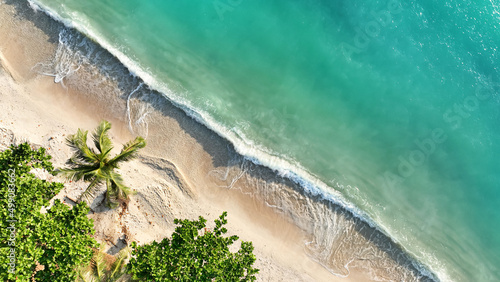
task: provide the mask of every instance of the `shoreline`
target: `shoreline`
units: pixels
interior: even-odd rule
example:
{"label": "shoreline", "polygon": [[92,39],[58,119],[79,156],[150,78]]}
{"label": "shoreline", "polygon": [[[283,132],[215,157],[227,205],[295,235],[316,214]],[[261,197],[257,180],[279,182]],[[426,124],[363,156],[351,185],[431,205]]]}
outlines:
{"label": "shoreline", "polygon": [[[168,217],[187,215],[196,217],[196,213],[187,211],[180,203],[184,201],[192,201],[191,208],[199,206],[197,211],[210,221],[218,215],[211,211],[210,217],[203,213],[211,205],[229,209],[229,229],[239,235],[242,240],[252,240],[257,250],[267,257],[279,257],[280,264],[273,261],[273,265],[288,266],[288,275],[297,266],[316,281],[339,279],[338,281],[367,280],[366,274],[383,279],[419,278],[418,270],[409,266],[413,263],[400,247],[382,234],[355,217],[343,208],[307,193],[298,185],[287,179],[277,176],[271,169],[251,163],[235,152],[231,144],[191,118],[165,98],[142,90],[138,92],[133,100],[128,100],[135,85],[113,85],[108,81],[102,91],[111,90],[107,97],[87,90],[97,90],[87,83],[85,77],[100,74],[99,66],[87,65],[65,78],[66,89],[55,83],[52,78],[40,76],[30,70],[36,64],[50,59],[57,48],[57,39],[61,25],[38,10],[37,20],[26,17],[35,13],[26,5],[25,15],[16,20],[11,14],[11,28],[17,28],[13,22],[18,21],[37,29],[42,38],[25,38],[31,45],[13,47],[4,54],[7,44],[1,43],[2,63],[15,81],[28,87],[36,104],[55,110],[71,106],[64,123],[69,128],[62,133],[58,132],[56,148],[64,151],[63,134],[72,134],[79,128],[92,129],[103,117],[113,123],[113,134],[121,143],[131,137],[125,113],[130,112],[137,120],[146,113],[149,122],[138,126],[134,130],[147,133],[149,143],[145,151],[146,156],[135,162],[129,167],[125,165],[122,171],[128,170],[125,181],[138,184],[152,181],[145,176],[138,180],[132,171],[148,171],[159,179],[166,180],[167,184],[155,180],[151,186],[158,185],[181,187],[180,192],[170,192],[169,197],[177,197],[178,215],[171,212]],[[349,273],[349,279],[338,278],[319,265],[332,269],[328,263],[334,258],[348,260],[344,268],[337,266],[337,273]],[[167,229],[172,229],[172,222],[159,225],[161,230],[150,230],[157,238],[168,235]],[[372,269],[364,270],[363,260],[375,260],[381,255],[384,259]],[[20,49],[33,51],[30,46],[45,45],[36,55],[16,54]],[[108,223],[113,211],[101,211],[95,219]],[[300,216],[301,211],[313,217],[322,212],[333,217],[318,218],[318,222],[307,222],[312,217]],[[158,194],[165,189],[152,189],[146,185],[141,195]],[[338,243],[339,247],[333,252],[323,249],[329,240]],[[151,204],[148,197],[142,196],[142,205],[150,205],[152,210],[159,207]],[[301,258],[290,264],[290,253],[282,250],[287,249]],[[45,89],[44,97],[34,96],[34,89]],[[273,237],[273,250],[269,253],[266,241]],[[7,21],[3,16],[8,8],[0,7],[4,29]],[[370,254],[363,254],[368,246],[377,249]],[[351,257],[361,261],[349,266]],[[112,234],[112,230],[102,230],[101,234]],[[131,209],[129,214],[140,214],[140,211]],[[70,154],[60,155],[59,163]],[[386,251],[397,247],[397,254]],[[335,232],[336,237],[330,238],[328,232]],[[233,229],[230,225],[232,221],[238,222]],[[342,219],[332,222],[332,218],[337,216]],[[355,255],[345,254],[341,252],[355,252]],[[383,270],[392,262],[390,270]],[[170,138],[168,144],[164,143],[165,138]],[[82,114],[85,119],[74,117]],[[10,4],[19,8],[22,4]],[[404,257],[403,261],[398,261],[400,255]],[[230,189],[222,189],[218,186],[225,186]],[[137,226],[145,223],[139,220]],[[148,236],[145,241],[152,240]]]}

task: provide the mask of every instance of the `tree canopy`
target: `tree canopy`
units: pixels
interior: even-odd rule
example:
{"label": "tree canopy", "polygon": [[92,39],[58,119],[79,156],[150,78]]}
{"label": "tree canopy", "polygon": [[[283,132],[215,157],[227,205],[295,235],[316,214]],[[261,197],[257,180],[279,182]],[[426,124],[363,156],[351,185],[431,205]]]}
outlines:
{"label": "tree canopy", "polygon": [[252,267],[256,259],[253,253],[253,246],[251,242],[241,242],[241,248],[235,253],[230,252],[229,247],[237,240],[239,236],[222,237],[228,232],[224,226],[227,222],[226,217],[228,213],[224,212],[215,222],[215,226],[212,231],[206,230],[206,220],[201,216],[195,221],[175,219],[174,223],[178,224],[171,238],[165,238],[159,243],[154,241],[150,244],[139,246],[133,241],[132,246],[132,257],[128,265],[128,270],[134,279],[145,281],[255,281],[255,275],[259,270]]}
{"label": "tree canopy", "polygon": [[57,171],[69,179],[74,180],[83,180],[91,182],[82,195],[83,198],[89,198],[94,195],[98,186],[105,183],[107,188],[106,195],[107,203],[109,207],[113,208],[117,207],[119,202],[127,199],[131,189],[125,185],[121,176],[116,170],[122,162],[126,162],[136,157],[138,150],[146,146],[146,141],[141,137],[137,137],[124,145],[120,153],[113,157],[109,156],[113,146],[108,132],[111,128],[111,124],[106,121],[102,121],[92,134],[92,138],[95,149],[88,146],[87,141],[88,131],[78,130],[76,134],[72,135],[67,138],[67,143],[72,149],[74,153],[68,162],[70,168],[62,169]]}
{"label": "tree canopy", "polygon": [[18,146],[12,146],[0,154],[0,281],[28,281],[33,278],[39,281],[74,281],[76,273],[76,267],[90,262],[94,249],[98,246],[96,240],[91,236],[94,232],[92,221],[86,217],[89,210],[85,203],[80,203],[71,209],[60,201],[56,200],[53,206],[45,213],[41,213],[41,208],[49,206],[49,201],[63,188],[63,184],[39,179],[31,171],[35,168],[43,169],[54,174],[54,169],[44,148],[33,150],[29,144],[25,143]]}

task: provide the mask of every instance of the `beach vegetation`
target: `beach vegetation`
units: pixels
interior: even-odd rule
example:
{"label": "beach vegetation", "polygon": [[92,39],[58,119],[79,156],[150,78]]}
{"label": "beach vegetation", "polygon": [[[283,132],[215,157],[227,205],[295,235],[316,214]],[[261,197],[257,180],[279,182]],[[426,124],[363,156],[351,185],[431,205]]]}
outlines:
{"label": "beach vegetation", "polygon": [[178,225],[170,238],[166,238],[159,242],[153,241],[152,243],[140,246],[132,241],[132,257],[128,265],[128,272],[132,274],[132,278],[141,281],[255,281],[258,270],[252,266],[256,259],[253,253],[254,248],[251,242],[241,242],[240,249],[233,254],[228,248],[239,238],[235,235],[227,237],[222,235],[227,234],[227,230],[224,226],[227,222],[225,211],[215,222],[213,230],[206,228],[206,220],[200,216],[198,220],[183,220],[175,219],[174,223]]}
{"label": "beach vegetation", "polygon": [[74,281],[76,277],[76,268],[83,264],[88,264],[93,254],[92,249],[99,246],[92,236],[94,234],[93,223],[87,216],[89,209],[85,203],[80,203],[71,208],[57,199],[51,206],[49,201],[63,188],[63,184],[42,179],[35,176],[34,171],[41,171],[49,176],[54,173],[54,168],[44,148],[34,149],[27,142],[17,146],[13,145],[8,149],[0,153],[0,214],[2,218],[0,222],[0,281]]}
{"label": "beach vegetation", "polygon": [[130,254],[130,248],[128,247],[123,249],[115,256],[110,255],[105,252],[103,247],[98,250],[94,250],[94,254],[91,260],[90,264],[82,266],[78,271],[78,276],[75,282],[107,282],[122,281],[126,274],[126,262]]}
{"label": "beach vegetation", "polygon": [[108,133],[111,128],[111,124],[106,121],[102,121],[92,134],[92,138],[94,147],[90,147],[87,143],[87,139],[88,131],[78,130],[76,134],[69,136],[66,140],[74,153],[67,163],[69,167],[57,171],[68,179],[76,181],[83,180],[90,183],[79,199],[89,199],[94,197],[100,185],[105,184],[107,189],[106,194],[107,205],[111,208],[116,208],[120,202],[128,199],[131,189],[125,185],[121,175],[117,171],[121,163],[128,161],[136,157],[139,149],[146,147],[146,141],[140,136],[131,141],[127,142],[123,147],[120,153],[114,156],[109,155],[114,147]]}

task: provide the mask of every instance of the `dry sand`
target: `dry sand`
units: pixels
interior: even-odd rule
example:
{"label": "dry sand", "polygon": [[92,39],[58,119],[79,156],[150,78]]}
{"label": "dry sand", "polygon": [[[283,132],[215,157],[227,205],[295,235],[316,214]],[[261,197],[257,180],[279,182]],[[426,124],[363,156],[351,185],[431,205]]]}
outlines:
{"label": "dry sand", "polygon": [[[238,235],[241,240],[253,242],[257,259],[255,266],[260,269],[257,281],[370,281],[374,272],[382,272],[379,276],[391,281],[390,275],[379,269],[371,269],[371,262],[359,259],[349,267],[349,277],[343,278],[334,275],[306,254],[304,243],[311,240],[307,230],[298,227],[287,213],[272,208],[250,189],[252,183],[272,181],[262,175],[272,173],[266,172],[252,175],[241,168],[242,162],[236,158],[231,145],[172,105],[168,101],[164,101],[161,108],[137,106],[138,111],[149,110],[147,127],[135,124],[134,130],[148,135],[148,145],[141,153],[141,157],[122,166],[121,171],[127,184],[137,192],[131,199],[127,209],[110,210],[101,205],[102,194],[91,203],[92,212],[88,216],[94,220],[97,241],[107,244],[109,253],[113,254],[132,241],[146,243],[169,236],[174,229],[173,218],[195,219],[201,214],[210,223],[224,211],[228,211],[229,233]],[[0,127],[2,135],[0,140],[3,145],[24,140],[46,147],[52,156],[55,166],[62,166],[71,154],[64,142],[65,138],[80,128],[91,130],[104,118],[114,124],[111,133],[114,142],[122,144],[135,136],[130,133],[126,112],[128,102],[121,98],[105,100],[88,92],[78,72],[66,79],[66,87],[54,82],[54,78],[36,73],[32,67],[53,57],[57,46],[57,35],[61,26],[39,12],[35,13],[12,0],[0,5],[0,58],[2,65],[0,69]],[[86,187],[85,183],[73,183],[60,179],[55,179],[65,183],[65,188],[57,197],[71,204]],[[372,257],[386,257],[395,272],[413,272],[398,264],[379,246],[367,239],[362,240],[374,245]],[[338,232],[362,238],[361,229]],[[130,106],[135,106],[140,101],[132,101]]]}

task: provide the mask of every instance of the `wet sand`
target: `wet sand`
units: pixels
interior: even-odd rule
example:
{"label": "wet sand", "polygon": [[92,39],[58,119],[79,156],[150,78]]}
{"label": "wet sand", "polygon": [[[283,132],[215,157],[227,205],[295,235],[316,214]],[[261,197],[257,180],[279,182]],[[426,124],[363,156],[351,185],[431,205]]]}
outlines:
{"label": "wet sand", "polygon": [[[268,168],[256,165],[237,154],[231,144],[189,116],[163,96],[144,85],[106,51],[73,30],[69,30],[40,11],[35,12],[23,1],[9,0],[0,5],[0,51],[2,66],[0,73],[0,128],[7,130],[19,141],[24,139],[49,148],[56,166],[62,166],[71,154],[63,140],[79,128],[92,130],[103,118],[113,123],[112,135],[115,142],[124,143],[138,134],[147,137],[148,145],[141,153],[141,157],[123,166],[121,170],[126,182],[136,191],[126,210],[109,210],[100,205],[102,195],[93,201],[90,217],[94,219],[98,240],[107,244],[110,253],[115,253],[132,241],[145,243],[168,236],[174,229],[173,218],[196,218],[201,215],[211,222],[224,211],[228,211],[229,231],[244,240],[253,242],[257,258],[256,267],[260,269],[259,281],[426,281],[428,277],[423,277],[402,249],[383,234],[341,207],[304,191],[300,185],[278,175]],[[62,199],[77,199],[86,183],[66,183],[66,187],[58,197]],[[62,29],[66,38],[85,44],[68,43],[61,49],[60,36]],[[88,48],[88,59],[77,48]],[[62,82],[56,83],[63,76]]]}

